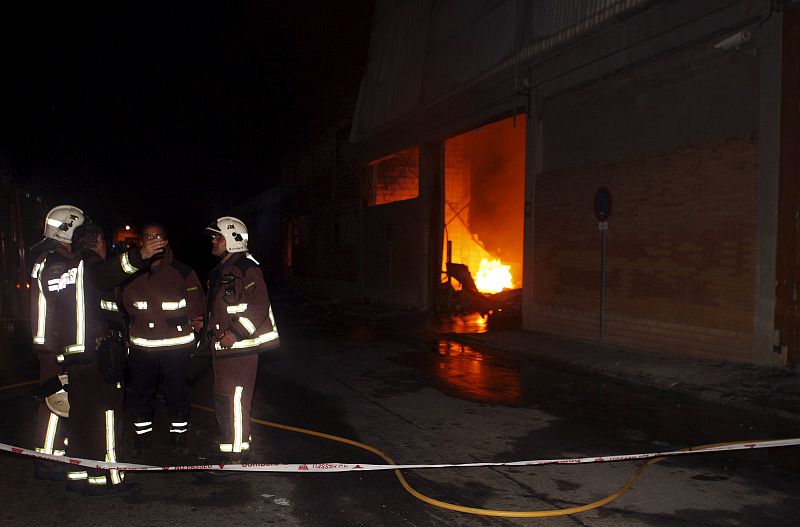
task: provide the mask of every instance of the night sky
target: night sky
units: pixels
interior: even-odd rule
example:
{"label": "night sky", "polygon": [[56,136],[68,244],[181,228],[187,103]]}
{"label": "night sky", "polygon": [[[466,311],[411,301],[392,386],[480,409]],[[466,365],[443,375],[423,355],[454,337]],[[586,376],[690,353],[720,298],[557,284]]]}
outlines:
{"label": "night sky", "polygon": [[109,230],[116,225],[159,219],[173,229],[172,238],[191,228],[202,229],[212,218],[212,204],[218,197],[224,206],[235,204],[279,183],[279,162],[287,151],[351,116],[366,61],[372,0],[341,2],[298,0],[286,1],[230,0],[215,2],[51,2],[27,1],[2,8],[4,32],[10,39],[7,75],[1,154],[5,156],[17,186],[41,196],[50,204],[73,202]]}

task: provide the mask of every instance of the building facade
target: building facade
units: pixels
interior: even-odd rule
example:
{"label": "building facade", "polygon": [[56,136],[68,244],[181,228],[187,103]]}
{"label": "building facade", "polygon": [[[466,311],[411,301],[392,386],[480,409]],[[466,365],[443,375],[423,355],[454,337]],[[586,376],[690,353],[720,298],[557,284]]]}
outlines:
{"label": "building facade", "polygon": [[447,260],[467,265],[474,276],[490,261],[504,265],[510,273],[510,287],[522,287],[523,328],[652,351],[779,366],[797,363],[798,182],[800,68],[796,51],[800,33],[798,2],[728,0],[462,1],[431,0],[383,1],[376,4],[367,66],[346,149],[361,183],[359,196],[329,203],[351,211],[351,275],[342,283],[362,299],[433,311]]}

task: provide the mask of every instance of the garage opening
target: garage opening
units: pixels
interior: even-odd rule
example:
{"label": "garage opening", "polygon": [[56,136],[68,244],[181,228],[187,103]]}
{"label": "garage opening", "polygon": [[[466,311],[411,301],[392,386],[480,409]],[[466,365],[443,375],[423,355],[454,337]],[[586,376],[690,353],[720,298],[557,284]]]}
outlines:
{"label": "garage opening", "polygon": [[507,300],[513,304],[519,300],[522,284],[525,165],[525,118],[505,119],[446,140],[445,145],[445,185],[442,271],[444,279],[440,307],[463,312],[478,311],[485,314],[497,309]]}

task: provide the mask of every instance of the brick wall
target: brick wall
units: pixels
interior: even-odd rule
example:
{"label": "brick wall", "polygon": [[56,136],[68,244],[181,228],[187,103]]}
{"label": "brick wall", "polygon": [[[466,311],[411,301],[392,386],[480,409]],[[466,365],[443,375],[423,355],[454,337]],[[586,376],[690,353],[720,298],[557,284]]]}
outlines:
{"label": "brick wall", "polygon": [[608,229],[606,271],[606,342],[640,348],[743,361],[750,358],[755,275],[757,140],[750,134],[700,146],[690,146],[593,167],[550,171],[537,176],[535,214],[536,246],[534,298],[536,303],[529,328],[595,340],[599,331],[599,288],[600,234],[591,208],[596,188],[607,185],[613,196],[613,210]]}
{"label": "brick wall", "polygon": [[755,275],[759,76],[758,57],[745,52],[721,52],[708,40],[609,76],[575,90],[546,99],[543,104],[541,173],[535,176],[533,255],[526,255],[526,262],[533,260],[533,300],[524,314],[524,327],[593,340],[599,339],[600,275],[600,235],[592,209],[594,193],[601,186],[609,187],[614,201],[607,238],[606,285],[606,342],[638,348],[741,361],[751,360]]}
{"label": "brick wall", "polygon": [[369,176],[369,206],[376,206],[415,198],[419,196],[419,150],[417,146],[397,153],[389,157],[370,164],[368,168]]}

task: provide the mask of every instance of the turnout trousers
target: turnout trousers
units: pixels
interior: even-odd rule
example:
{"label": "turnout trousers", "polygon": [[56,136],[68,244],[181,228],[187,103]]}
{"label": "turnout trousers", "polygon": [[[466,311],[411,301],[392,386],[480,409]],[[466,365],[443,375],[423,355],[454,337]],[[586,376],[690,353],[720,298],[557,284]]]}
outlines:
{"label": "turnout trousers", "polygon": [[170,432],[173,437],[187,432],[189,423],[190,405],[190,393],[187,376],[187,372],[190,356],[187,348],[165,351],[159,351],[131,348],[128,360],[130,371],[130,412],[133,416],[137,436],[143,437],[151,433],[153,428],[154,402],[160,378],[162,382],[162,388],[170,421]]}
{"label": "turnout trousers", "polygon": [[[64,455],[64,440],[66,436],[66,428],[67,420],[58,416],[51,411],[43,401],[38,407],[37,412],[36,434],[35,439],[35,449],[40,452],[49,454]],[[39,379],[40,385],[63,372],[58,362],[56,353],[40,352],[37,356],[39,363]]]}
{"label": "turnout trousers", "polygon": [[[70,406],[70,435],[66,455],[88,459],[113,462],[118,461],[117,450],[121,442],[121,434],[124,422],[122,413],[123,409],[124,391],[121,385],[108,384],[104,382],[95,363],[68,366],[67,371],[70,382],[69,394]],[[90,485],[98,485],[117,484],[122,482],[123,472],[116,470],[102,470],[79,466],[70,468],[67,476],[70,481],[85,481]]]}
{"label": "turnout trousers", "polygon": [[214,357],[213,362],[215,412],[220,434],[220,451],[224,453],[240,454],[250,450],[250,416],[253,393],[257,372],[259,354],[248,355],[222,358]]}

